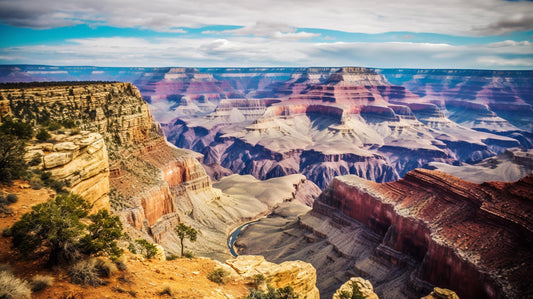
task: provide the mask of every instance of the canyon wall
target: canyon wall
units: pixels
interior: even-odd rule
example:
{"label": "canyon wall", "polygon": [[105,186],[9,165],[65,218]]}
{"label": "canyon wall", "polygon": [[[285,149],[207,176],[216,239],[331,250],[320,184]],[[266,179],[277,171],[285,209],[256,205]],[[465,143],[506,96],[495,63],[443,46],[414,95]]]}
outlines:
{"label": "canyon wall", "polygon": [[0,90],[0,102],[3,107],[8,107],[8,115],[30,122],[39,128],[51,123],[68,124],[64,127],[51,131],[51,137],[44,141],[32,140],[29,144],[26,160],[36,159],[33,167],[51,173],[52,179],[65,183],[68,189],[85,197],[96,208],[109,208],[109,167],[116,162],[114,157],[119,157],[125,148],[132,147],[137,143],[149,138],[154,138],[160,134],[158,128],[153,122],[147,105],[140,99],[140,95],[135,87],[127,83],[109,83],[95,84],[73,83],[30,84],[11,85]]}
{"label": "canyon wall", "polygon": [[403,179],[388,183],[375,183],[353,175],[336,177],[316,201],[311,212],[276,213],[247,227],[239,236],[235,244],[241,254],[262,254],[266,259],[276,262],[299,259],[310,263],[317,269],[318,280],[317,284],[322,297],[330,297],[350,277],[359,276],[370,281],[380,298],[419,298],[430,293],[435,286],[453,290],[462,298],[524,298],[531,294],[533,285],[522,277],[530,277],[533,270],[531,246],[533,241],[533,228],[530,221],[533,216],[533,179],[531,175],[512,183],[499,182],[474,184],[441,172],[421,169],[408,173]]}
{"label": "canyon wall", "polygon": [[443,173],[426,170],[416,170],[407,174],[404,179],[392,183],[378,184],[361,179],[355,176],[347,176],[336,178],[315,204],[314,210],[319,213],[326,210],[323,205],[329,206],[362,223],[383,237],[382,245],[413,258],[420,263],[416,276],[435,285],[455,290],[461,298],[514,298],[527,296],[532,290],[533,285],[523,282],[520,278],[532,275],[533,265],[529,262],[533,256],[529,249],[533,240],[533,228],[530,221],[533,216],[533,177],[529,176],[515,183],[486,183],[479,185],[467,182]]}

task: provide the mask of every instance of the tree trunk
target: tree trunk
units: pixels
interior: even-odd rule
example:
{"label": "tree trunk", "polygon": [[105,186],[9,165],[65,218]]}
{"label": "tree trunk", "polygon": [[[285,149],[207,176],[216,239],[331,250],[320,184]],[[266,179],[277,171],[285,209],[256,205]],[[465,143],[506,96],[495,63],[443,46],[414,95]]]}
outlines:
{"label": "tree trunk", "polygon": [[184,254],[184,250],[183,239],[185,238],[180,238],[181,244],[181,256],[182,258]]}

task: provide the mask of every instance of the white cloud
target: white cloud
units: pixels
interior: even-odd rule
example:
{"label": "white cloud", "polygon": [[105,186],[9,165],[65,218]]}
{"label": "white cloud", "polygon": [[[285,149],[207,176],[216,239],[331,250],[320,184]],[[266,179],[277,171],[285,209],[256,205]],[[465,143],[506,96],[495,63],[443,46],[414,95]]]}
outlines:
{"label": "white cloud", "polygon": [[516,30],[533,30],[533,1],[471,0],[402,0],[398,1],[380,0],[369,1],[359,0],[332,0],[326,1],[312,0],[308,1],[298,0],[195,0],[193,4],[187,0],[95,0],[89,1],[67,0],[40,0],[37,6],[34,0],[0,0],[0,20],[6,24],[38,28],[46,28],[71,25],[86,22],[121,27],[136,27],[153,29],[158,31],[179,30],[178,28],[193,28],[205,25],[233,25],[244,26],[241,31],[259,31],[258,24],[277,24],[282,27],[257,36],[272,35],[275,31],[284,34],[292,33],[289,28],[318,28],[356,32],[375,33],[395,31],[426,32],[467,35],[500,34]]}
{"label": "white cloud", "polygon": [[16,63],[64,65],[129,66],[190,66],[194,67],[251,66],[333,66],[354,65],[385,68],[389,67],[408,68],[471,68],[522,69],[530,67],[532,60],[533,44],[529,42],[503,42],[484,45],[457,46],[444,44],[401,42],[375,43],[351,42],[318,43],[279,39],[275,40],[262,37],[245,37],[235,36],[226,38],[206,38],[202,39],[182,38],[170,38],[151,40],[139,38],[100,38],[74,39],[65,44],[57,45],[47,45],[0,48],[0,57],[9,57],[11,60],[3,59],[4,63]]}
{"label": "white cloud", "polygon": [[303,31],[296,33],[297,29],[293,27],[287,25],[264,22],[258,22],[253,25],[231,30],[215,31],[203,31],[202,34],[210,34],[243,36],[252,35],[258,37],[268,37],[274,39],[296,40],[303,39],[307,39],[320,36],[320,33],[311,33]]}

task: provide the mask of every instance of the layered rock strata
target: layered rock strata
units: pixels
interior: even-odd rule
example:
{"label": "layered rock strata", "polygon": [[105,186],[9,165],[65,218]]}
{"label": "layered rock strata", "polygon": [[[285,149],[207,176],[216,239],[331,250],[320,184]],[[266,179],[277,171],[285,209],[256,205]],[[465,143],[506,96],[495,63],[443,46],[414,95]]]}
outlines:
{"label": "layered rock strata", "polygon": [[[417,170],[409,173],[404,179],[392,183],[378,184],[361,179],[353,175],[336,178],[315,204],[314,211],[318,213],[329,211],[328,206],[364,224],[383,237],[382,245],[392,251],[404,254],[421,263],[418,269],[417,277],[433,284],[455,290],[460,297],[469,298],[491,297],[496,298],[525,296],[533,289],[533,285],[523,282],[519,277],[530,276],[533,272],[533,266],[530,262],[533,257],[529,249],[533,240],[533,228],[531,221],[533,214],[533,177],[529,176],[515,183],[487,183],[478,185],[467,182],[443,173],[426,170]],[[469,281],[467,286],[462,281]]]}
{"label": "layered rock strata", "polygon": [[319,278],[317,284],[322,297],[330,297],[350,276],[360,276],[372,282],[378,295],[383,298],[418,298],[429,293],[434,286],[448,288],[455,291],[462,298],[526,298],[533,289],[533,285],[521,278],[531,276],[533,269],[531,247],[533,239],[531,220],[533,216],[533,177],[529,176],[514,183],[492,183],[474,184],[441,172],[426,170],[416,170],[407,174],[404,179],[395,182],[379,184],[353,176],[337,177],[314,203],[313,210],[305,214],[276,214],[247,227],[235,242],[242,254],[262,254],[269,260],[276,262],[298,259],[312,263],[317,270]]}
{"label": "layered rock strata", "polygon": [[[320,190],[302,176],[298,175],[267,182],[260,182],[252,178],[241,178],[246,184],[240,189],[225,187],[224,182],[219,183],[231,196],[212,187],[211,182],[200,162],[202,155],[191,151],[178,149],[166,141],[135,86],[128,83],[51,83],[19,84],[14,87],[0,90],[3,105],[13,116],[40,124],[52,121],[75,124],[76,128],[53,131],[51,142],[37,143],[29,148],[28,161],[39,155],[41,163],[35,167],[51,172],[53,179],[66,182],[73,192],[83,195],[97,207],[110,207],[116,213],[120,215],[129,235],[134,238],[150,238],[163,245],[171,252],[179,252],[179,241],[173,229],[178,222],[185,222],[200,230],[201,238],[189,249],[194,249],[195,253],[222,259],[230,256],[226,243],[227,235],[240,224],[268,214],[276,205],[285,201],[293,201],[311,205]],[[243,191],[251,188],[265,191],[258,193]],[[240,178],[228,178],[231,185]],[[79,129],[86,130],[78,134]],[[268,188],[278,191],[273,193]]]}

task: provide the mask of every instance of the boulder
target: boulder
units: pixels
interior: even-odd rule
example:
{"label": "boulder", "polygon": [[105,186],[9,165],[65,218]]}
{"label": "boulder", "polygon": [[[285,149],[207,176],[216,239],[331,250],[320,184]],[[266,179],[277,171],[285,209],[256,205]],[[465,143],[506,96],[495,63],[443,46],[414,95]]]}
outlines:
{"label": "boulder", "polygon": [[331,299],[340,299],[343,292],[347,292],[352,295],[353,286],[351,285],[356,284],[363,298],[372,299],[378,299],[378,295],[374,292],[372,284],[367,280],[360,277],[352,277],[337,290]]}

